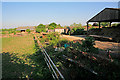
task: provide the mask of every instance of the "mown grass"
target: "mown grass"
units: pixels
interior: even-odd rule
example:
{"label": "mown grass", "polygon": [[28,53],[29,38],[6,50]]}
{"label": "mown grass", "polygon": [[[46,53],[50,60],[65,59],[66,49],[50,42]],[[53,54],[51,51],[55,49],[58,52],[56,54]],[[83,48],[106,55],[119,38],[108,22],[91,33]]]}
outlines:
{"label": "mown grass", "polygon": [[34,43],[33,36],[31,35],[25,35],[27,36],[16,37],[2,38],[2,52],[16,53],[20,53],[17,55],[30,54],[31,54],[35,52],[34,47],[33,49]]}
{"label": "mown grass", "polygon": [[40,50],[36,46],[36,42],[35,42],[32,34],[28,34],[28,35],[14,37],[2,38],[2,54],[1,52],[2,56],[2,78],[3,80],[10,79],[16,80],[20,79],[24,79],[24,78],[29,80],[30,79],[34,80],[35,79],[42,80],[40,79],[48,80],[52,79],[51,74],[49,71],[49,70],[44,60],[44,58]]}
{"label": "mown grass", "polygon": [[32,61],[30,63],[30,59],[26,57],[28,56],[26,55],[33,55],[31,54],[35,53],[34,44],[33,36],[30,34],[28,35],[17,37],[2,38],[2,77],[5,78],[28,78],[28,74],[30,77],[30,73],[31,74],[33,70],[33,66],[31,65],[30,65]]}

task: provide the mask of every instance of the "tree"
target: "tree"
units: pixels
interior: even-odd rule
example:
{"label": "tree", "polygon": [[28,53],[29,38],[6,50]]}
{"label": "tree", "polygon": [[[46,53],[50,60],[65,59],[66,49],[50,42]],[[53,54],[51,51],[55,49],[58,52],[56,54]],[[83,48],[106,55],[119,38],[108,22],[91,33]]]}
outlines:
{"label": "tree", "polygon": [[59,24],[58,23],[57,28],[64,28]]}
{"label": "tree", "polygon": [[45,28],[45,25],[41,24],[40,24],[36,27],[41,28]]}
{"label": "tree", "polygon": [[39,24],[36,29],[36,32],[46,32],[46,30],[45,25],[41,24]]}
{"label": "tree", "polygon": [[104,27],[108,26],[107,27],[109,26],[109,22],[101,22],[100,24]]}
{"label": "tree", "polygon": [[92,27],[93,26],[98,26],[98,23],[93,23]]}
{"label": "tree", "polygon": [[113,23],[112,26],[117,26],[119,24],[117,23]]}
{"label": "tree", "polygon": [[69,25],[78,29],[84,29],[84,26],[83,28],[81,23],[78,24],[74,23],[73,24]]}
{"label": "tree", "polygon": [[54,29],[54,27],[53,26],[49,26],[48,29]]}
{"label": "tree", "polygon": [[30,29],[26,29],[26,32],[30,33],[32,31]]}
{"label": "tree", "polygon": [[49,24],[49,26],[51,26],[55,28],[57,27],[57,24],[53,22],[54,23]]}

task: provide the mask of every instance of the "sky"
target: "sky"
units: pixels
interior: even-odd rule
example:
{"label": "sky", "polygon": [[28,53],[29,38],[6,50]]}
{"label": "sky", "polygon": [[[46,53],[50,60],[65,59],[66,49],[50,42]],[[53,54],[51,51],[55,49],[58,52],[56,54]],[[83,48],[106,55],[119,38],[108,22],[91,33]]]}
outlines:
{"label": "sky", "polygon": [[68,26],[74,23],[81,23],[82,25],[86,25],[87,20],[88,20],[94,16],[105,8],[118,8],[118,2],[2,2],[2,28],[15,28],[21,26],[36,26],[40,24],[48,24],[54,22],[63,26],[67,25]]}

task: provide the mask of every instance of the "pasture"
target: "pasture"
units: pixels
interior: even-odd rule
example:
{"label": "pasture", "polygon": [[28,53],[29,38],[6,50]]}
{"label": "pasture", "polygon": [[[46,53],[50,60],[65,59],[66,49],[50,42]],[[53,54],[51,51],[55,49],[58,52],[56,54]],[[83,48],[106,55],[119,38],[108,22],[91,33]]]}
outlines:
{"label": "pasture", "polygon": [[[35,46],[35,42],[34,41],[33,36],[32,34],[28,34],[28,35],[13,37],[8,37],[2,38],[2,78],[5,79],[9,79],[7,78],[16,79],[17,78],[21,79],[25,78],[29,79],[36,78],[44,79],[45,78],[49,78],[49,74],[46,74],[47,71],[48,72],[48,67],[47,69],[46,65],[43,60],[44,60],[42,55],[40,53],[42,52],[35,52],[37,51]],[[44,77],[47,76],[48,76],[48,77]],[[51,78],[51,75],[50,76]]]}

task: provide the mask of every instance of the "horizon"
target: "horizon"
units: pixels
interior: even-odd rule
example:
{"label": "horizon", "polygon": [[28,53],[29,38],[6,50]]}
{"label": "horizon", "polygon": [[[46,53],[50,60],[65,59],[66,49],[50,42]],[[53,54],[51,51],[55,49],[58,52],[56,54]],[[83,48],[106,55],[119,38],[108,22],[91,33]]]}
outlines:
{"label": "horizon", "polygon": [[53,22],[57,23],[55,24],[60,24],[62,26],[69,26],[74,23],[81,23],[82,25],[86,25],[87,20],[88,20],[97,14],[105,8],[118,8],[118,2],[3,2],[2,5],[2,20],[3,24],[2,28],[7,28],[5,29],[12,28],[16,28],[22,26],[20,27],[29,26],[36,26],[40,24],[45,24],[43,25],[49,24]]}

